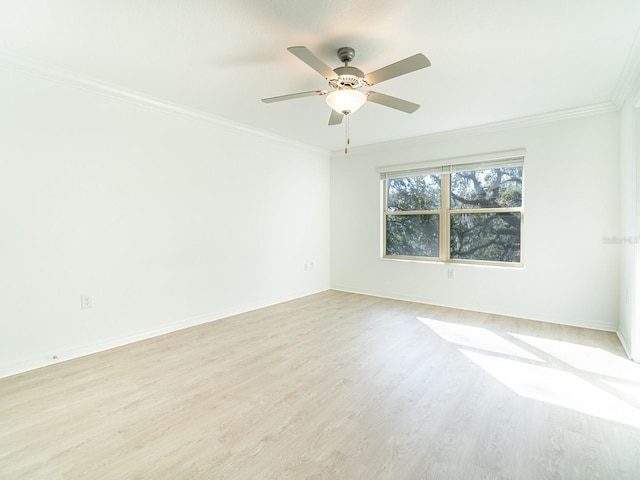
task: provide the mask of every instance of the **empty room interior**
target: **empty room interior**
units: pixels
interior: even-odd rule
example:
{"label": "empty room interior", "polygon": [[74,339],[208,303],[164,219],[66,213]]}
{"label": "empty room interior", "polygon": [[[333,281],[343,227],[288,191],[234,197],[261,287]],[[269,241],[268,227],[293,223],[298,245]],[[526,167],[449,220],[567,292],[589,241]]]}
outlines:
{"label": "empty room interior", "polygon": [[0,3],[0,479],[452,479],[475,480],[597,479],[636,480],[640,477],[640,7],[638,0],[494,1],[214,0],[107,2],[4,0]]}

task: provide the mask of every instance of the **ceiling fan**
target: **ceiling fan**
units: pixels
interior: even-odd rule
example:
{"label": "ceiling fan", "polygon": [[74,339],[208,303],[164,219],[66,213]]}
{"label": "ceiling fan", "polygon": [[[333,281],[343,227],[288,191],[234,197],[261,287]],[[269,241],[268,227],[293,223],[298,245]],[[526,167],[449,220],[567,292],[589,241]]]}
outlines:
{"label": "ceiling fan", "polygon": [[412,113],[418,109],[420,105],[395,97],[372,91],[363,91],[359,89],[372,86],[387,80],[430,66],[430,62],[423,54],[419,53],[374,71],[365,75],[360,69],[349,65],[355,55],[355,50],[350,47],[343,47],[337,50],[338,59],[345,65],[332,69],[304,46],[294,46],[286,49],[323,76],[328,82],[332,90],[317,90],[261,99],[265,104],[309,96],[326,96],[326,102],[332,109],[328,124],[335,125],[340,124],[345,116],[353,113],[368,101],[408,113]]}

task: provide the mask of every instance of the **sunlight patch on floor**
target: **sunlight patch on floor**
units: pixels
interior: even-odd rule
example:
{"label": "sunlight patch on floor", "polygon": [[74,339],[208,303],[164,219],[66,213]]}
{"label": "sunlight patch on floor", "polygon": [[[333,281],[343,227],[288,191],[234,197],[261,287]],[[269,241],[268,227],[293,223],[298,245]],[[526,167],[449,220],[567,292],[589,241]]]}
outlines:
{"label": "sunlight patch on floor", "polygon": [[640,410],[621,400],[590,382],[583,379],[574,374],[548,366],[540,366],[497,357],[472,351],[461,349],[462,353],[514,392],[523,397],[552,404],[596,417],[640,428]]}
{"label": "sunlight patch on floor", "polygon": [[418,317],[419,321],[426,325],[447,342],[457,346],[461,353],[511,390],[522,397],[566,408],[598,418],[640,428],[640,366],[628,360],[600,348],[527,335],[504,332],[497,333],[484,328]]}
{"label": "sunlight patch on floor", "polygon": [[577,369],[621,379],[636,381],[640,381],[640,366],[626,359],[606,351],[601,348],[588,346],[544,338],[518,334],[511,334],[516,338],[568,364]]}
{"label": "sunlight patch on floor", "polygon": [[525,359],[542,362],[542,360],[533,354],[502,337],[484,328],[483,328],[441,321],[422,317],[417,317],[421,322],[428,326],[442,338],[453,344],[481,349],[499,354],[513,356]]}
{"label": "sunlight patch on floor", "polygon": [[621,392],[631,400],[639,403],[637,403],[640,407],[640,384],[632,385],[628,383],[622,383],[618,381],[607,380],[603,380],[604,383],[612,387]]}

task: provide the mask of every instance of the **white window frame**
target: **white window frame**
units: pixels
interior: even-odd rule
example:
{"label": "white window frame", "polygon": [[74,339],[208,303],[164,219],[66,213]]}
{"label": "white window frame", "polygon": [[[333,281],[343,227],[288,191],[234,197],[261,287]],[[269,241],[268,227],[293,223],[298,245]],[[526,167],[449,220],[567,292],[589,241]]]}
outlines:
{"label": "white window frame", "polygon": [[[522,201],[520,207],[462,209],[452,209],[450,203],[451,174],[457,172],[489,169],[514,166],[522,166],[524,179],[524,160],[526,153],[525,149],[514,150],[425,162],[382,167],[377,170],[380,175],[382,196],[381,239],[381,255],[382,259],[453,263],[461,264],[491,265],[509,267],[523,267],[524,237],[524,181],[522,187]],[[518,213],[520,217],[520,262],[502,262],[468,259],[450,259],[450,234],[451,216],[459,214],[481,214],[485,213]],[[387,217],[391,215],[425,215],[428,214],[439,214],[439,257],[386,255],[386,235]],[[392,179],[426,175],[431,174],[440,174],[440,209],[425,211],[387,211],[387,180]]]}

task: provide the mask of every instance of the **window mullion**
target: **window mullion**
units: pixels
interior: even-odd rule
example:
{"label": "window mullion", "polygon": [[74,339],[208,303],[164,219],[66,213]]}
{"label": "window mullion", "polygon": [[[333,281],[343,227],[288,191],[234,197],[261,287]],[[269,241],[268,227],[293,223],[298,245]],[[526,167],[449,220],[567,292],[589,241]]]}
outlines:
{"label": "window mullion", "polygon": [[398,210],[394,211],[388,211],[384,213],[389,216],[396,215],[404,216],[411,215],[424,215],[439,214],[442,212],[439,210]]}
{"label": "window mullion", "polygon": [[456,209],[450,210],[450,214],[472,214],[495,213],[523,213],[523,207],[501,207],[499,208],[476,208]]}
{"label": "window mullion", "polygon": [[383,211],[382,220],[381,238],[382,250],[381,254],[383,258],[386,256],[387,248],[387,211],[388,181],[384,179],[381,183],[382,193],[382,213]]}
{"label": "window mullion", "polygon": [[449,257],[450,231],[449,233],[450,189],[450,173],[443,173],[441,176],[441,197],[440,228],[440,239],[439,252],[441,261],[447,261]]}

